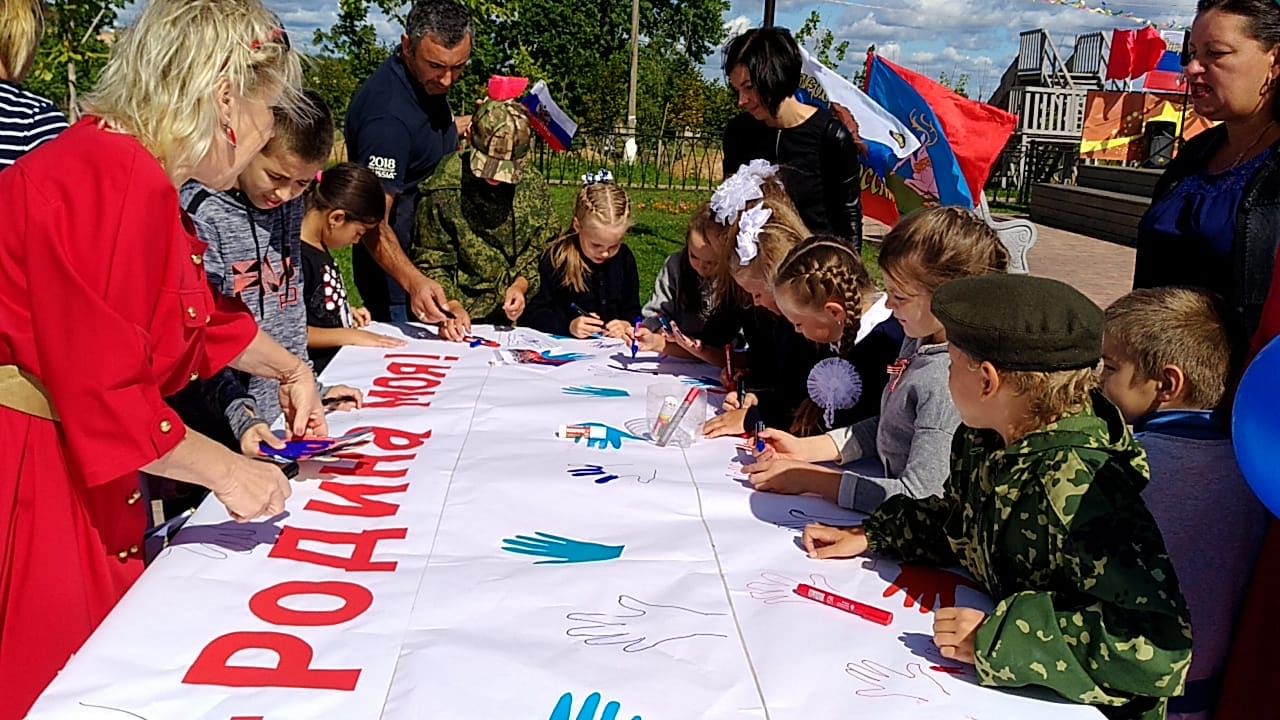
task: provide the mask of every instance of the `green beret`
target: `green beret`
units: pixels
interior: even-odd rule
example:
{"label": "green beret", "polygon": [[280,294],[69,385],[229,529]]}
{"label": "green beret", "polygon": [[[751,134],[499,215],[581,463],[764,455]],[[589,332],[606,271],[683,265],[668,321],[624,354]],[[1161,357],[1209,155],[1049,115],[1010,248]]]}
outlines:
{"label": "green beret", "polygon": [[951,281],[938,289],[932,298],[932,312],[945,328],[948,342],[978,360],[989,362],[1001,369],[1017,371],[1063,371],[1093,367],[1101,359],[1104,318],[1103,310],[1074,288],[1059,281],[1025,275],[997,274]]}

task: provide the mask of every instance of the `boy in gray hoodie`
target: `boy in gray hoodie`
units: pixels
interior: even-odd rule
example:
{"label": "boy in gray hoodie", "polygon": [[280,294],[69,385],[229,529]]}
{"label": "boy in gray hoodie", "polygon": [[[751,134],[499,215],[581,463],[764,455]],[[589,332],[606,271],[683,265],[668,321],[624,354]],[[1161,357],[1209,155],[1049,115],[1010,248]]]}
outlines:
{"label": "boy in gray hoodie", "polygon": [[[307,351],[306,311],[302,296],[300,232],[306,202],[302,196],[325,163],[332,148],[334,129],[331,113],[317,94],[306,92],[316,111],[302,123],[277,112],[273,139],[238,177],[233,189],[218,193],[194,181],[181,188],[180,201],[195,225],[198,237],[208,245],[202,262],[214,291],[242,301],[258,321],[260,328],[301,359],[309,362]],[[178,404],[183,415],[202,415],[200,425],[220,425],[217,435],[247,455],[256,456],[261,442],[279,446],[281,442],[272,435],[268,426],[281,414],[277,382],[265,378],[247,377],[229,370],[184,392]],[[321,390],[324,398],[346,406],[357,406],[363,401],[359,390],[338,386]]]}

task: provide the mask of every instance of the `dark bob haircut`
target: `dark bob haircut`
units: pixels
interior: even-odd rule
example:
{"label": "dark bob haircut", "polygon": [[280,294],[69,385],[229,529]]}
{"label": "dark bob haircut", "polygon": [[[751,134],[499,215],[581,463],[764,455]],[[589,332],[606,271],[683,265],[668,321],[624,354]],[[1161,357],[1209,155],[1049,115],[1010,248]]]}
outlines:
{"label": "dark bob haircut", "polygon": [[799,87],[801,76],[802,60],[799,47],[788,29],[777,27],[750,29],[733,39],[725,50],[723,68],[726,77],[738,66],[744,67],[761,100],[772,115],[776,114],[783,100],[795,94]]}

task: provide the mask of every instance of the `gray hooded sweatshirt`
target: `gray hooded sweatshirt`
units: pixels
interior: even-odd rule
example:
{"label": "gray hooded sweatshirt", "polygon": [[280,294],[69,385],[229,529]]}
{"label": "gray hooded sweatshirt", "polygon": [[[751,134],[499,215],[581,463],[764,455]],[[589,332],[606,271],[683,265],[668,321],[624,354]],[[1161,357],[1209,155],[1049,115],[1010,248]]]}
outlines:
{"label": "gray hooded sweatshirt", "polygon": [[[303,290],[300,234],[306,198],[300,197],[271,210],[259,210],[239,191],[215,192],[196,182],[189,182],[181,189],[180,198],[183,207],[191,216],[200,239],[208,244],[204,259],[204,268],[212,288],[225,296],[241,300],[256,319],[260,328],[293,354],[308,363],[306,317]],[[242,401],[230,406],[225,399],[230,395],[225,388],[205,396],[223,398],[222,407],[213,408],[225,414],[237,438],[255,422],[273,422],[281,413],[278,381],[227,371],[210,383],[228,383],[233,376],[247,388],[259,417],[251,418]]]}
{"label": "gray hooded sweatshirt", "polygon": [[839,489],[839,506],[863,512],[873,512],[887,497],[902,494],[915,498],[940,495],[949,472],[952,437],[961,420],[948,388],[949,358],[946,343],[921,346],[919,340],[907,338],[899,355],[899,364],[906,359],[906,365],[896,382],[891,378],[882,395],[880,415],[827,433],[840,452],[839,464],[846,467]]}

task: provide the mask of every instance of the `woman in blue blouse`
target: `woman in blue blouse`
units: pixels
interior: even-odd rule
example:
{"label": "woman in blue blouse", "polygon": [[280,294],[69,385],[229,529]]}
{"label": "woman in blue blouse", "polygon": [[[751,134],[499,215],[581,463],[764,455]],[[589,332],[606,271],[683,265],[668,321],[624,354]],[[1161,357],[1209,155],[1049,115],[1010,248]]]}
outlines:
{"label": "woman in blue blouse", "polygon": [[1139,287],[1178,285],[1203,287],[1227,299],[1233,331],[1242,339],[1255,332],[1270,283],[1280,232],[1280,107],[1275,86],[1280,75],[1280,6],[1273,0],[1200,0],[1189,44],[1190,61],[1185,69],[1195,110],[1201,116],[1221,123],[1189,141],[1159,181],[1152,205],[1140,224],[1134,286]]}

